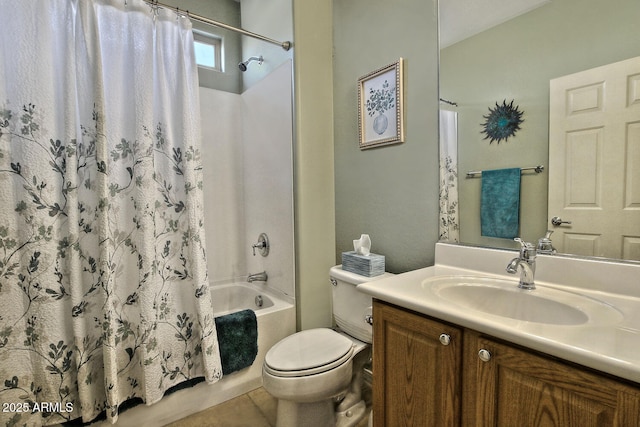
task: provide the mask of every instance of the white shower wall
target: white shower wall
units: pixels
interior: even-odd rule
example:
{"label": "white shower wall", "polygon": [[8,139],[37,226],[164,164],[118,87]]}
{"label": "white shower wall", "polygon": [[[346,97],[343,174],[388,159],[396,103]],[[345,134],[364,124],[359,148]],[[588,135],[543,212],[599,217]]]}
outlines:
{"label": "white shower wall", "polygon": [[227,282],[246,273],[244,218],[244,187],[242,137],[242,103],[239,95],[201,87],[200,92],[202,139],[203,189],[204,193],[205,227],[209,277],[211,282]]}
{"label": "white shower wall", "polygon": [[[224,283],[240,279],[245,281],[247,274],[266,271],[269,277],[265,286],[292,299],[295,295],[293,218],[292,111],[292,62],[289,60],[241,95],[200,87],[200,96],[202,123],[202,155],[204,171],[205,223],[210,282]],[[253,256],[251,247],[263,231],[268,234],[271,246],[269,257]]]}

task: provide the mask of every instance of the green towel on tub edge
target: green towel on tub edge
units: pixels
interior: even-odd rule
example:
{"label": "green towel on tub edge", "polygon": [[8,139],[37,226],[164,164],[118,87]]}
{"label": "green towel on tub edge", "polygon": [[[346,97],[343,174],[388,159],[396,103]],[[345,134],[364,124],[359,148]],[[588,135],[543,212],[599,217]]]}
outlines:
{"label": "green towel on tub edge", "polygon": [[481,232],[482,236],[513,239],[519,235],[519,217],[521,168],[511,168],[507,169],[482,171],[481,206]]}
{"label": "green towel on tub edge", "polygon": [[215,318],[223,375],[226,375],[252,365],[258,352],[257,333],[257,319],[254,311],[249,309],[221,316]]}

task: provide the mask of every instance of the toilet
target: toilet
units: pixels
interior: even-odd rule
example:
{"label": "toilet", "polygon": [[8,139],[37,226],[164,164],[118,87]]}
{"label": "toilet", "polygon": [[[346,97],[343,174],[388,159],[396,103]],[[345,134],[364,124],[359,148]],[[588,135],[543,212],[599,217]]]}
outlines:
{"label": "toilet", "polygon": [[337,329],[321,328],[305,330],[286,337],[274,345],[266,354],[263,366],[263,388],[278,400],[277,427],[353,427],[365,416],[366,406],[361,394],[364,365],[370,361],[372,336],[371,313],[372,300],[370,296],[358,291],[356,285],[391,276],[390,272],[374,277],[367,277],[342,270],[341,265],[330,268],[332,290],[333,316]]}

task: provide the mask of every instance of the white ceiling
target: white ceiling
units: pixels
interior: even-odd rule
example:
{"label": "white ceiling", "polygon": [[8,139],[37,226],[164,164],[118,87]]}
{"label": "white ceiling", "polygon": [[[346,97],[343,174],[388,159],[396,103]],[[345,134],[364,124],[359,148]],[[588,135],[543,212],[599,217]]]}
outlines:
{"label": "white ceiling", "polygon": [[440,47],[444,48],[511,19],[552,1],[550,0],[440,0],[439,4],[440,24]]}

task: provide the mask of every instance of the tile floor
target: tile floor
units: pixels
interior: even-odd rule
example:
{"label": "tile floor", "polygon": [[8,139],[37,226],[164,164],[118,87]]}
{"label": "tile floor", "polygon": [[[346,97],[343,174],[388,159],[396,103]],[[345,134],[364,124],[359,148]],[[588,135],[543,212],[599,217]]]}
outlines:
{"label": "tile floor", "polygon": [[[270,395],[261,387],[250,392],[208,409],[182,419],[170,424],[165,427],[275,427],[277,404],[277,400]],[[367,427],[367,418],[366,418],[356,427]]]}

